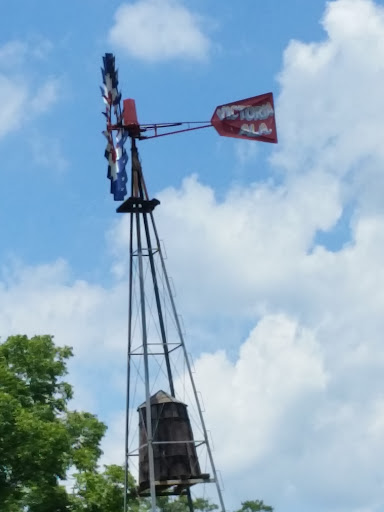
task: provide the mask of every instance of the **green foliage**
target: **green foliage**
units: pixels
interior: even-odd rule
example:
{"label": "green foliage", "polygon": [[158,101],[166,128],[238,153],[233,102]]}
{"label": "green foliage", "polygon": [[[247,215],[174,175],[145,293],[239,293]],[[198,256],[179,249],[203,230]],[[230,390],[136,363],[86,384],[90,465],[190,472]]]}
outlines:
{"label": "green foliage", "polygon": [[[187,497],[183,495],[176,498],[170,498],[165,496],[157,498],[157,506],[161,512],[189,512]],[[208,512],[218,509],[217,505],[204,498],[197,498],[193,500],[193,508],[195,511]]]}
{"label": "green foliage", "polygon": [[[100,443],[107,427],[94,416],[88,412],[68,411],[68,403],[73,394],[72,387],[63,379],[67,373],[67,362],[73,351],[68,347],[55,347],[52,336],[35,336],[29,339],[25,336],[12,336],[0,345],[0,512],[123,512],[125,470],[120,466],[106,466],[103,473],[97,472],[97,463],[101,454]],[[175,498],[159,497],[157,503],[160,512],[189,512],[186,495]],[[128,506],[129,512],[149,512],[151,507],[149,499],[139,499],[135,492],[135,482],[130,474],[128,484],[130,491]],[[237,512],[273,512],[273,508],[260,501],[245,501]],[[193,501],[194,510],[202,512],[212,512],[219,507],[206,499],[198,498]],[[69,468],[76,470],[74,492],[69,494],[60,482],[66,479]]]}
{"label": "green foliage", "polygon": [[267,505],[261,500],[249,500],[241,503],[241,508],[235,512],[273,512],[273,507]]}
{"label": "green foliage", "polygon": [[36,336],[29,339],[25,336],[12,336],[0,345],[0,511],[5,512],[18,512],[24,510],[31,512],[55,512],[68,511],[68,498],[65,489],[59,485],[59,481],[65,479],[68,470],[72,465],[81,470],[95,470],[98,459],[101,453],[99,446],[106,427],[89,413],[69,412],[66,407],[72,395],[72,387],[62,379],[67,373],[66,363],[73,351],[68,347],[55,347],[51,336]]}
{"label": "green foliage", "polygon": [[124,472],[122,468],[118,466],[111,466],[106,468],[105,472],[102,474],[95,472],[84,472],[76,475],[76,484],[75,493],[72,499],[73,509],[74,512],[81,512],[86,510],[90,512],[113,512],[123,510],[124,496]]}
{"label": "green foliage", "polygon": [[[123,467],[116,465],[105,466],[104,472],[100,473],[93,471],[82,472],[75,475],[76,480],[75,491],[71,499],[71,512],[122,512],[124,503],[124,490],[125,472]],[[148,511],[148,502],[134,497],[130,497],[128,509],[132,512],[144,512]],[[135,482],[132,476],[129,474],[128,485],[128,489],[132,491],[135,487]]]}
{"label": "green foliage", "polygon": [[[76,486],[75,493],[71,499],[71,506],[70,510],[73,512],[122,512],[124,500],[124,481],[125,475],[124,468],[120,466],[113,465],[105,467],[104,473],[90,472],[86,472],[75,475],[76,481]],[[162,512],[189,512],[188,502],[186,496],[182,496],[175,498],[165,496],[157,498],[157,508]],[[133,477],[129,474],[128,487],[128,491],[130,494],[128,501],[128,510],[131,512],[149,512],[151,508],[149,499],[138,498],[135,492],[136,485]],[[202,498],[198,498],[193,501],[194,510],[202,512],[211,512],[219,508],[214,504],[207,500]]]}
{"label": "green foliage", "polygon": [[198,510],[202,512],[210,512],[219,508],[218,505],[215,504],[206,499],[202,498],[197,498],[193,501],[194,509],[194,510]]}

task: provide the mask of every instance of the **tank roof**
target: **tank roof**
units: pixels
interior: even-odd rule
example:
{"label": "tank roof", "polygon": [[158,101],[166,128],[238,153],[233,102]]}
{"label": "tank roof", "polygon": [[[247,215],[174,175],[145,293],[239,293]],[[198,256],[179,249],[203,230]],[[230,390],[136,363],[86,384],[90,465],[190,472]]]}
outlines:
{"label": "tank roof", "polygon": [[[159,390],[158,392],[151,396],[150,401],[151,405],[156,404],[173,402],[174,403],[184,403],[162,390]],[[146,406],[146,402],[143,402],[138,408],[138,409],[142,408]]]}

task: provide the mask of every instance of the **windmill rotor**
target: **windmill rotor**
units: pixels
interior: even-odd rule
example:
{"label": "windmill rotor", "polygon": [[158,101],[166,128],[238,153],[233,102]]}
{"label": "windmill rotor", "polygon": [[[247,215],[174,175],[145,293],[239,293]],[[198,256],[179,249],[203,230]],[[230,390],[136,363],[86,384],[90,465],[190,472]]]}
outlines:
{"label": "windmill rotor", "polygon": [[122,127],[117,130],[110,129],[113,126],[121,126],[122,113],[121,104],[121,94],[118,89],[118,72],[115,67],[115,57],[110,53],[106,53],[103,59],[104,68],[101,68],[103,83],[101,91],[105,106],[106,129],[103,133],[107,140],[107,144],[104,155],[108,162],[108,171],[107,176],[111,183],[110,191],[116,201],[120,201],[124,199],[127,193],[127,180],[126,165],[128,161],[128,157],[124,145],[128,136],[126,132]]}

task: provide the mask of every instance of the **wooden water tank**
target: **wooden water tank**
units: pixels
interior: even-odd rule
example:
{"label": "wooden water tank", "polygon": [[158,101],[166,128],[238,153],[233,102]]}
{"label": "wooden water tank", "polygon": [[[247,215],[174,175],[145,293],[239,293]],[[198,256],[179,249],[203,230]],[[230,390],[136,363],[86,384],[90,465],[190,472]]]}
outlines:
{"label": "wooden water tank", "polygon": [[[165,392],[161,390],[151,397],[152,432],[153,438],[154,468],[156,485],[163,486],[166,481],[177,481],[188,486],[188,480],[206,478],[210,476],[201,473],[186,405]],[[138,408],[139,416],[139,492],[149,488],[149,464],[146,429],[146,402]]]}

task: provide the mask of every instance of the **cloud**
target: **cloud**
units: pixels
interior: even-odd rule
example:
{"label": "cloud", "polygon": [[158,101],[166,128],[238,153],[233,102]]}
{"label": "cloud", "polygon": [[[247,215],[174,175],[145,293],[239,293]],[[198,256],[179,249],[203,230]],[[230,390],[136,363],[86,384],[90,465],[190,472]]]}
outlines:
{"label": "cloud", "polygon": [[52,49],[52,43],[48,40],[40,37],[36,37],[32,40],[25,41],[17,40],[11,40],[3,44],[0,48],[0,67],[14,71],[24,64],[26,59],[30,58],[35,59],[44,59],[49,54]]}
{"label": "cloud", "polygon": [[320,43],[304,43],[292,40],[284,54],[284,65],[279,77],[282,91],[277,105],[280,139],[279,150],[272,161],[288,172],[302,172],[316,167],[343,177],[358,179],[357,175],[364,171],[364,181],[369,181],[369,175],[373,172],[368,163],[384,158],[381,130],[384,99],[378,86],[384,80],[383,50],[384,44],[384,9],[370,0],[339,0],[329,3],[322,23],[328,37]]}
{"label": "cloud", "polygon": [[34,96],[31,98],[29,107],[33,114],[38,114],[46,112],[50,110],[53,104],[57,101],[60,89],[60,84],[58,80],[54,78],[51,78],[44,82],[42,86],[37,89]]}
{"label": "cloud", "polygon": [[[63,259],[53,263],[31,267],[16,263],[3,265],[0,286],[0,323],[3,338],[12,334],[24,333],[30,335],[42,333],[55,335],[56,343],[74,346],[75,352],[81,359],[84,355],[96,358],[106,350],[110,352],[123,345],[123,337],[119,332],[125,332],[125,305],[123,299],[125,291],[122,284],[108,289],[80,280],[73,279],[69,265]],[[94,318],[105,318],[108,309],[110,304],[111,309],[107,316],[111,319],[104,326],[95,324]]]}
{"label": "cloud", "polygon": [[[198,384],[203,393],[208,422],[215,427],[215,445],[221,447],[217,454],[218,462],[228,474],[248,470],[253,463],[272,450],[271,443],[275,443],[287,413],[291,414],[294,409],[300,411],[304,401],[311,401],[325,389],[327,378],[323,365],[321,349],[312,332],[299,326],[292,320],[283,315],[266,315],[251,332],[248,338],[241,346],[237,360],[231,363],[223,350],[212,354],[203,354],[195,364]],[[223,420],[230,415],[231,421]],[[241,436],[241,443],[238,437],[235,433]]]}
{"label": "cloud", "polygon": [[18,128],[21,124],[23,116],[27,109],[29,94],[28,88],[25,85],[18,81],[9,79],[5,76],[0,74],[0,96],[8,100],[4,101],[0,113],[0,138],[6,134]]}
{"label": "cloud", "polygon": [[21,41],[17,40],[9,41],[0,47],[0,65],[2,68],[6,67],[10,69],[17,65],[21,64],[27,53],[28,49],[27,44]]}
{"label": "cloud", "polygon": [[235,144],[235,153],[239,164],[243,166],[253,160],[253,162],[257,153],[258,147],[254,144],[249,144],[249,141],[243,140],[238,140]]}
{"label": "cloud", "polygon": [[[336,223],[342,211],[342,207],[338,181],[330,175],[314,172],[313,174],[295,177],[284,185],[276,186],[272,183],[254,184],[245,188],[239,187],[231,189],[223,201],[218,201],[212,189],[202,184],[194,177],[185,179],[180,189],[169,188],[157,195],[162,203],[156,212],[160,231],[165,241],[175,283],[189,301],[186,305],[190,314],[197,314],[200,318],[221,312],[234,317],[240,315],[255,315],[255,305],[270,300],[277,300],[283,294],[287,297],[302,270],[302,264],[312,246],[317,229],[328,230]],[[124,254],[128,241],[128,219],[123,219],[115,225],[113,239],[120,241],[116,254]],[[199,284],[193,275],[205,276]],[[186,244],[184,240],[192,240],[192,244]],[[183,233],[182,237],[173,234]]]}
{"label": "cloud", "polygon": [[37,134],[33,134],[29,139],[29,144],[32,151],[32,157],[34,161],[40,168],[44,167],[52,170],[52,162],[55,162],[55,170],[59,173],[64,172],[70,164],[63,154],[60,139],[50,136],[42,137]]}
{"label": "cloud", "polygon": [[209,56],[211,44],[208,38],[201,30],[202,18],[190,11],[177,0],[139,0],[134,3],[122,4],[115,13],[115,23],[109,34],[109,39],[111,43],[125,51],[129,56],[151,62],[178,59],[204,60]]}
{"label": "cloud", "polygon": [[7,43],[0,47],[0,96],[7,99],[2,104],[2,108],[0,114],[0,138],[20,128],[22,123],[27,120],[31,120],[42,113],[48,111],[57,100],[58,96],[58,81],[53,78],[48,79],[39,86],[35,86],[33,77],[27,72],[25,64],[27,60],[40,58],[48,51],[49,43],[41,41],[32,47],[25,42],[14,40]]}

